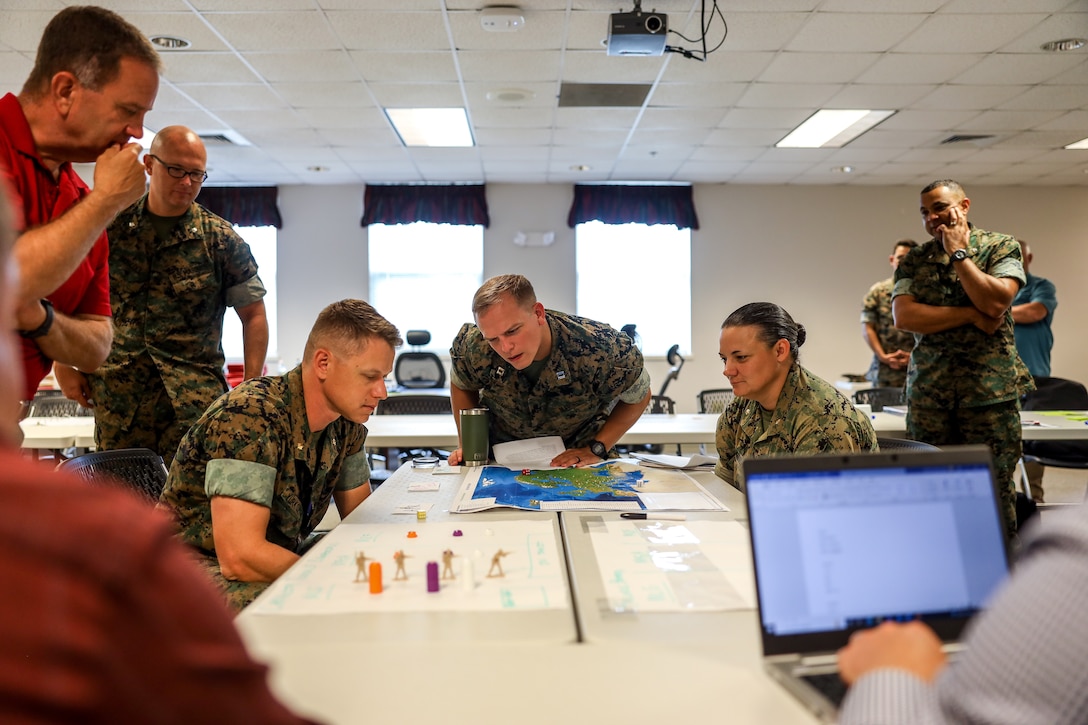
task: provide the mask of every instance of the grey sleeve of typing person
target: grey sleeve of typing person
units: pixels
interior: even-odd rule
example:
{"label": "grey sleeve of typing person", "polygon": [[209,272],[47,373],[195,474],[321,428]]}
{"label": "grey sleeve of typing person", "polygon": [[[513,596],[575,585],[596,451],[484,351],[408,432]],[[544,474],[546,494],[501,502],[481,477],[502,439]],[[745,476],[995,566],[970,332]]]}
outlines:
{"label": "grey sleeve of typing person", "polygon": [[986,723],[993,725],[1033,723],[1070,724],[1088,722],[1088,598],[1088,507],[1081,507],[1047,515],[1027,537],[1018,563],[1009,581],[995,596],[990,608],[977,618],[966,638],[968,649],[930,686],[904,671],[881,670],[860,678],[850,690],[840,713],[840,725],[894,725],[900,723]]}

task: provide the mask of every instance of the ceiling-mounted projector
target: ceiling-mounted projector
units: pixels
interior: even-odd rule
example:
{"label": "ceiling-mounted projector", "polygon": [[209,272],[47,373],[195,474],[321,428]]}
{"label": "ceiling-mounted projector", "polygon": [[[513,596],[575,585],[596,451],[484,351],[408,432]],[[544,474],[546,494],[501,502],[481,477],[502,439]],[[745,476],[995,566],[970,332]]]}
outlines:
{"label": "ceiling-mounted projector", "polygon": [[661,56],[665,50],[668,18],[666,14],[653,12],[644,14],[641,10],[641,0],[636,0],[633,12],[610,14],[607,44],[607,54],[611,56]]}

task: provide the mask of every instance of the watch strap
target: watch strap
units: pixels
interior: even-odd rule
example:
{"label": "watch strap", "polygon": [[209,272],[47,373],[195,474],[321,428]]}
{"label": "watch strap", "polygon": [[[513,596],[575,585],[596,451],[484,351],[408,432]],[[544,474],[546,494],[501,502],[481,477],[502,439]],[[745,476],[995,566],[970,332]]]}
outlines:
{"label": "watch strap", "polygon": [[45,311],[46,317],[40,326],[32,330],[19,330],[20,336],[26,339],[33,339],[42,337],[48,334],[53,324],[55,317],[53,302],[43,297],[40,301]]}

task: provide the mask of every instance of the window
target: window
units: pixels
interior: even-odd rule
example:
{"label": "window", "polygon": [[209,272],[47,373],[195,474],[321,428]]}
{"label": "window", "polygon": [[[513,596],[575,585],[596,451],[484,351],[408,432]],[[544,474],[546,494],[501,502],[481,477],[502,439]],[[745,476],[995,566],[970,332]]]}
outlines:
{"label": "window", "polygon": [[464,323],[472,321],[471,298],[482,282],[483,260],[483,227],[417,222],[403,225],[373,224],[369,226],[369,279],[370,303],[399,329],[403,338],[408,330],[428,330],[431,334],[431,343],[423,349],[447,356],[453,338]]}
{"label": "window", "polygon": [[[269,341],[266,359],[278,359],[277,310],[277,292],[276,288],[277,268],[277,230],[274,226],[246,227],[234,226],[234,230],[248,243],[259,268],[259,275],[268,292],[264,298],[269,328]],[[223,346],[226,359],[233,361],[242,361],[244,353],[241,323],[233,308],[228,310],[224,317]],[[268,370],[273,374],[279,372],[275,370]]]}
{"label": "window", "polygon": [[678,344],[682,354],[689,354],[691,346],[691,309],[690,230],[668,225],[623,224],[610,225],[595,221],[576,225],[577,314],[607,323],[618,329],[627,324],[635,323],[644,356],[664,356],[672,345]]}

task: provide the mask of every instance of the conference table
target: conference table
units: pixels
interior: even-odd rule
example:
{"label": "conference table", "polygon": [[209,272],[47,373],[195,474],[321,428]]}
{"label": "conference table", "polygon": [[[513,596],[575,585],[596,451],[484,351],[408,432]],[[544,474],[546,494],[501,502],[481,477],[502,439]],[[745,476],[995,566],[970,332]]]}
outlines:
{"label": "conference table", "polygon": [[[608,526],[634,527],[665,522],[629,522],[610,511],[572,511],[554,512],[494,510],[470,514],[449,513],[465,473],[440,475],[403,466],[286,574],[235,621],[253,656],[271,665],[270,684],[279,697],[298,712],[327,723],[490,723],[621,722],[626,723],[705,722],[809,724],[817,720],[762,671],[756,615],[752,603],[724,610],[662,611],[610,604],[605,590],[610,568],[598,562],[592,533]],[[338,567],[345,573],[339,587],[368,587],[366,583],[351,584],[347,575],[355,571],[344,542],[392,534],[448,542],[467,557],[471,539],[480,540],[482,526],[484,542],[493,529],[498,542],[506,526],[553,533],[555,553],[538,541],[538,556],[562,566],[561,594],[548,608],[500,611],[446,611],[439,608],[371,611],[370,603],[390,594],[356,594],[360,611],[316,612],[333,596],[318,583]],[[745,542],[743,495],[708,472],[690,474],[729,510],[686,512],[686,520],[667,525],[727,527]],[[743,588],[752,586],[746,543],[735,557]],[[408,501],[426,508],[426,520],[398,513]],[[440,481],[435,491],[412,491],[429,476]],[[293,595],[295,604],[310,604],[315,611],[279,609]],[[464,539],[449,538],[449,527],[464,529]],[[517,567],[520,551],[515,547],[508,567]],[[458,597],[458,593],[442,589],[436,597]],[[390,585],[391,563],[383,579]]]}
{"label": "conference table", "polygon": [[[455,448],[458,444],[456,428],[452,415],[375,415],[367,423],[368,432],[367,446],[377,448]],[[654,444],[674,444],[705,445],[714,443],[718,414],[644,414],[618,442],[625,445]],[[88,447],[94,445],[94,418],[92,417],[28,418],[20,422],[24,437],[22,447],[29,449],[61,449],[71,447]],[[1059,413],[1044,411],[1023,411],[1021,416],[1025,423],[1022,430],[1024,440],[1053,440],[1088,439],[1088,410]],[[889,437],[905,436],[905,415],[886,410],[871,414],[873,425],[878,434]]]}

